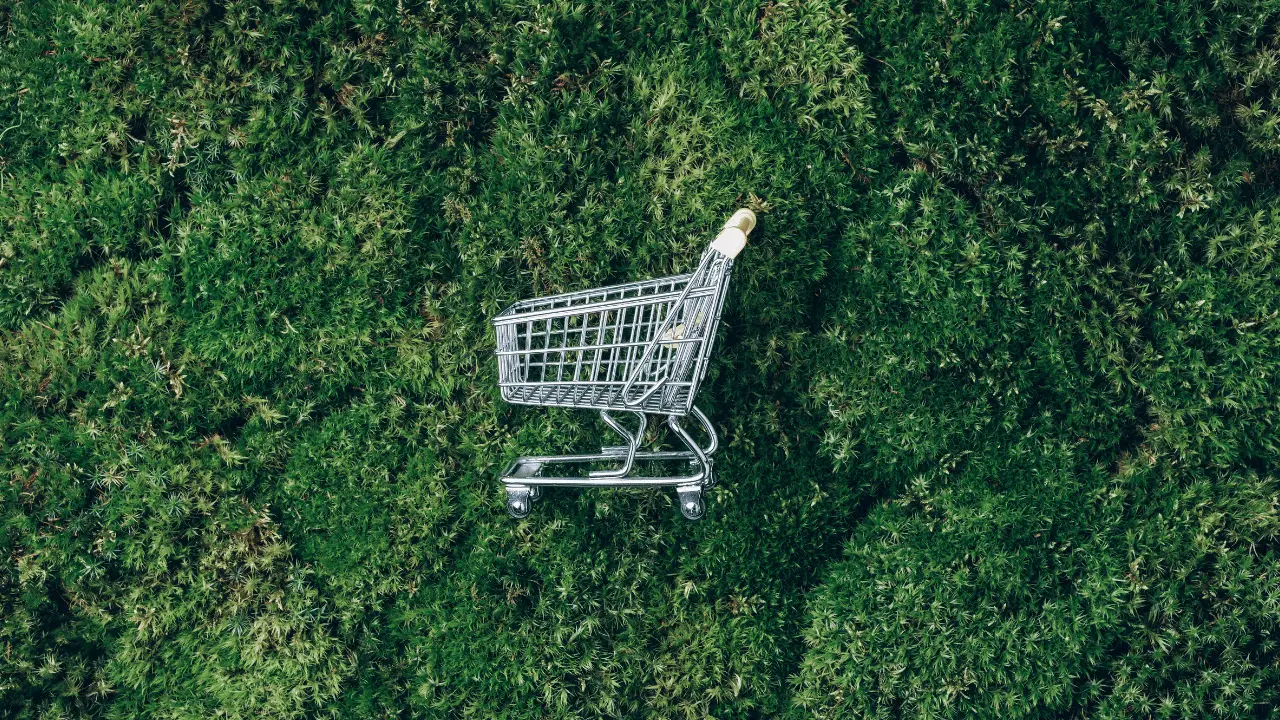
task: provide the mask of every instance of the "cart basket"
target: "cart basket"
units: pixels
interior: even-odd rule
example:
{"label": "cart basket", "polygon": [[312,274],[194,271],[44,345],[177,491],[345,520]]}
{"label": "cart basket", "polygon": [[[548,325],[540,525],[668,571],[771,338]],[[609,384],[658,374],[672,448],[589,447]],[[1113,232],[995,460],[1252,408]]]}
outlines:
{"label": "cart basket", "polygon": [[[510,486],[536,498],[539,485],[707,485],[712,481],[709,458],[698,459],[697,444],[689,451],[702,477],[680,475],[667,478],[629,478],[648,413],[665,415],[680,439],[688,437],[679,427],[679,419],[693,413],[713,440],[709,447],[714,452],[714,430],[693,404],[712,350],[733,262],[755,224],[755,214],[743,208],[732,216],[690,273],[515,302],[494,318],[500,389],[504,400],[518,404],[595,409],[629,444],[621,449],[605,447],[599,456],[553,456],[537,459],[538,470],[529,470],[533,458],[522,458],[504,475],[511,514],[521,516],[528,513],[528,502],[514,502]],[[594,472],[581,482],[568,482],[574,478],[544,478],[543,469],[550,464],[617,461],[626,457],[623,474],[618,469]],[[611,417],[610,411],[632,413],[640,417],[641,429],[633,434]]]}

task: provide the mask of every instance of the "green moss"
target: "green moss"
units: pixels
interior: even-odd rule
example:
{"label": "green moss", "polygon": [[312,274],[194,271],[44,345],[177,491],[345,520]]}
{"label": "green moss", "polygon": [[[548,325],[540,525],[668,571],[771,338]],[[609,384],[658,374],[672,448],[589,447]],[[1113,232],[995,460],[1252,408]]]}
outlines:
{"label": "green moss", "polygon": [[[1277,267],[1277,12],[1274,3],[766,3],[190,3],[15,2],[0,7],[0,533],[0,714],[17,717],[598,717],[1271,716],[1280,705],[1278,520],[1280,285]],[[498,400],[488,318],[514,299],[687,270],[723,220],[737,206],[753,207],[761,221],[738,265],[702,399],[726,442],[704,522],[683,522],[669,494],[627,490],[551,492],[526,521],[508,519],[495,474],[517,454],[598,447],[602,426],[586,412],[511,407]]]}

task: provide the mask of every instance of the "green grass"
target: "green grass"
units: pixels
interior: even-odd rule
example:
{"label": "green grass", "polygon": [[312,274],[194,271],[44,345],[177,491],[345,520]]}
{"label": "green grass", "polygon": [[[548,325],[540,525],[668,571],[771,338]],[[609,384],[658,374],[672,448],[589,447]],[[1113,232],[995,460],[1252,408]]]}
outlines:
{"label": "green grass", "polygon": [[[0,715],[17,718],[422,717],[436,718],[1278,717],[1280,697],[1280,2],[985,2],[564,3],[321,3],[18,0],[0,5]],[[526,521],[509,519],[496,474],[516,454],[597,447],[604,427],[587,412],[509,407],[498,398],[489,317],[514,299],[687,270],[737,206],[753,207],[761,221],[738,265],[702,401],[725,441],[705,521],[682,521],[670,492],[553,490]]]}

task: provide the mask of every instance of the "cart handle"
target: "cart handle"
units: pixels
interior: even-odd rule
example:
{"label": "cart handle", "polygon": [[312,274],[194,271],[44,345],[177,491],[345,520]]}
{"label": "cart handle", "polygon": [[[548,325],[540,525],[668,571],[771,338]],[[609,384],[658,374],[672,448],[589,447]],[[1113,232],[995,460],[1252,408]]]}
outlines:
{"label": "cart handle", "polygon": [[677,309],[682,307],[698,276],[711,260],[716,252],[732,260],[738,255],[745,246],[747,234],[753,230],[756,224],[756,216],[750,209],[742,208],[735,212],[725,224],[703,256],[697,269],[693,272],[680,295],[672,305],[672,309],[654,334],[654,338],[647,346],[624,386],[621,394],[625,407],[638,407],[665,385],[670,378],[665,376],[635,400],[628,399],[632,388],[642,373],[657,346],[664,340],[664,336],[677,314]]}
{"label": "cart handle", "polygon": [[754,228],[756,224],[755,214],[749,209],[741,208],[735,212],[725,224],[713,242],[711,247],[731,259],[736,258],[745,245],[747,236]]}

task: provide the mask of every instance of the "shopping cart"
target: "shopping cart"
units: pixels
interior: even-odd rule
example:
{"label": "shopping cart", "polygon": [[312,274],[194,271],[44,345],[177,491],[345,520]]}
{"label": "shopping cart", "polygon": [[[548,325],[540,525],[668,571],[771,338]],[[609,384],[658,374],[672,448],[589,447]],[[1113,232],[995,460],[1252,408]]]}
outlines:
{"label": "shopping cart", "polygon": [[[519,457],[502,474],[510,515],[525,518],[544,486],[579,487],[675,486],[683,517],[696,521],[705,513],[702,491],[715,483],[712,457],[718,446],[717,434],[705,414],[693,404],[707,367],[734,258],[741,250],[756,220],[751,210],[740,209],[726,223],[692,273],[517,302],[494,318],[501,395],[505,401],[518,404],[598,409],[604,422],[624,439],[625,445],[603,447],[599,454]],[[687,450],[640,450],[648,423],[647,414],[665,415],[668,426]],[[642,476],[633,474],[638,462],[647,466],[681,464],[689,474]],[[707,437],[707,445],[700,445],[681,423],[692,414]],[[635,417],[636,429],[628,428],[610,413],[629,413]],[[575,467],[578,474],[566,474],[561,470]],[[580,472],[591,465],[611,466]]]}

